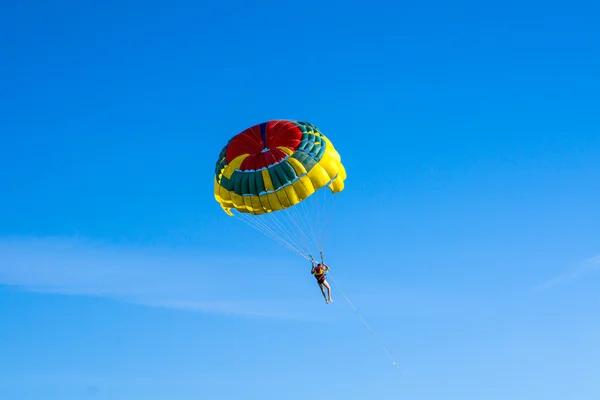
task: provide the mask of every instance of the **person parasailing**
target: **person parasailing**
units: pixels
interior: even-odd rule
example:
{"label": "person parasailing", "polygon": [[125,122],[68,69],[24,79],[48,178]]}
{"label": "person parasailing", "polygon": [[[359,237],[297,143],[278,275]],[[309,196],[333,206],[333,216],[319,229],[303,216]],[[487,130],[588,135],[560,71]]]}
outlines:
{"label": "person parasailing", "polygon": [[[334,301],[331,298],[331,289],[329,284],[326,279],[326,271],[329,271],[331,269],[324,262],[322,258],[322,253],[321,255],[321,263],[318,263],[315,267],[315,260],[311,258],[311,262],[312,266],[311,270],[311,274],[313,274],[317,280],[318,284],[325,299],[327,304]],[[325,293],[324,286],[327,290],[327,296]]]}

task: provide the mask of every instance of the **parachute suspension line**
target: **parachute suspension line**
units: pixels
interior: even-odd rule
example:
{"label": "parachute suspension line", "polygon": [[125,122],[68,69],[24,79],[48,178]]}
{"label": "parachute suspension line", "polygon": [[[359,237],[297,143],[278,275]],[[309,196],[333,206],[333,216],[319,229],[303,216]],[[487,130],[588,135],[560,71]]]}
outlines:
{"label": "parachute suspension line", "polygon": [[[295,220],[288,215],[290,214],[286,212],[288,219],[284,218],[280,211],[279,212],[264,214],[259,217],[260,218],[271,219],[274,224],[280,229],[282,236],[286,236],[292,242],[297,243],[303,238],[298,237],[298,235],[293,235],[294,230],[291,224],[296,224]],[[304,249],[306,254],[310,254],[310,246],[306,238],[304,236]],[[299,243],[297,247],[301,247]],[[285,209],[286,211],[289,209]]]}
{"label": "parachute suspension line", "polygon": [[[290,207],[292,208],[288,208],[284,209],[290,220],[291,220],[303,237],[305,241],[307,248],[310,248],[310,244],[314,246],[314,244],[306,235],[303,228],[299,225],[298,221],[302,222],[303,221],[299,216],[296,207]],[[289,214],[294,214],[293,216]]]}
{"label": "parachute suspension line", "polygon": [[[299,243],[298,238],[296,238],[292,235],[292,231],[289,227],[289,223],[286,224],[285,218],[279,218],[281,215],[274,213],[272,214],[267,214],[260,216],[255,219],[263,219],[268,220],[270,219],[273,224],[278,229],[279,235],[278,233],[277,237],[282,238],[290,243],[293,243],[300,253],[304,254],[304,258],[307,258],[310,254],[309,248],[306,244],[303,246]],[[263,224],[268,227],[267,223],[263,221]]]}
{"label": "parachute suspension line", "polygon": [[[314,235],[310,235],[310,228],[315,218],[311,218],[307,212],[301,212],[306,209],[307,204],[311,204],[315,199],[310,198],[300,203],[297,207],[287,208],[286,211],[293,215],[292,220],[295,224],[310,249],[309,253],[312,253],[318,245],[318,238],[315,238]],[[315,193],[313,196],[317,194]]]}
{"label": "parachute suspension line", "polygon": [[285,210],[294,215],[293,220],[297,221],[297,225],[300,232],[305,239],[308,245],[313,247],[315,246],[313,238],[311,238],[307,231],[307,226],[309,221],[307,219],[306,215],[300,212],[303,208],[305,204],[303,202],[312,200],[310,198],[301,202],[296,206]]}
{"label": "parachute suspension line", "polygon": [[261,232],[267,236],[295,252],[304,258],[310,260],[309,255],[305,252],[303,252],[299,246],[293,241],[291,243],[282,238],[262,221],[258,222],[259,218],[251,217],[242,213],[235,213],[236,216],[245,223],[255,229]]}
{"label": "parachute suspension line", "polygon": [[326,202],[324,207],[325,209],[326,220],[325,223],[325,230],[323,239],[323,243],[322,247],[325,248],[327,244],[331,227],[334,217],[333,211],[335,210],[334,203],[335,199],[335,195],[332,194],[330,202]]}
{"label": "parachute suspension line", "polygon": [[396,368],[400,369],[400,368],[390,353],[384,345],[379,341],[377,336],[364,319],[337,282],[332,278],[330,273],[327,274],[327,278],[332,280],[332,281],[345,298],[355,313],[360,319],[376,341],[378,341],[384,351],[390,359],[392,363]]}
{"label": "parachute suspension line", "polygon": [[327,236],[329,232],[330,224],[332,218],[330,213],[328,213],[328,208],[333,207],[333,199],[336,197],[326,185],[312,195],[312,200],[315,204],[310,210],[302,204],[300,207],[305,219],[315,221],[310,225],[308,230],[314,239],[318,252],[323,253],[325,246]]}
{"label": "parachute suspension line", "polygon": [[[315,201],[316,193],[314,193],[311,197],[299,203],[297,206],[284,209],[286,213],[304,239],[309,249],[312,247],[318,247],[318,238],[310,235],[311,222],[315,218],[310,218],[306,210],[306,204],[309,204]],[[311,253],[310,249],[308,252]]]}
{"label": "parachute suspension line", "polygon": [[305,258],[307,258],[307,257],[302,251],[290,244],[282,240],[274,234],[265,229],[261,229],[259,226],[255,225],[250,222],[245,218],[240,218],[243,222],[249,225],[255,229],[261,232],[272,239],[281,244]]}
{"label": "parachute suspension line", "polygon": [[312,255],[323,254],[324,249],[332,220],[333,200],[335,196],[328,186],[324,186],[307,198],[292,207],[288,207],[278,211],[258,215],[251,213],[234,212],[234,214],[245,223],[280,244],[300,255],[307,260],[311,260]]}
{"label": "parachute suspension line", "polygon": [[284,213],[280,213],[281,218],[284,218],[284,214],[287,218],[285,219],[288,224],[289,232],[293,233],[296,238],[300,241],[303,241],[305,248],[307,254],[312,257],[312,249],[314,245],[313,241],[306,235],[306,231],[303,227],[303,222],[304,222],[298,214],[297,209],[294,207],[283,209]]}
{"label": "parachute suspension line", "polygon": [[280,228],[281,233],[276,232],[272,227],[268,225],[262,216],[251,217],[248,215],[243,215],[250,224],[256,224],[256,229],[261,230],[260,228],[266,232],[270,233],[272,238],[274,236],[294,247],[300,252],[301,248],[295,240],[289,236],[285,230],[281,228],[277,220],[274,221],[276,226]]}
{"label": "parachute suspension line", "polygon": [[315,231],[318,238],[318,250],[321,255],[323,251],[323,220],[324,216],[321,211],[323,202],[325,201],[326,191],[329,189],[325,187],[320,191],[324,194],[319,194],[316,199],[316,217],[318,222],[315,226]]}
{"label": "parachute suspension line", "polygon": [[[272,219],[274,224],[280,229],[282,236],[286,236],[289,240],[295,242],[293,243],[297,243],[297,239],[292,236],[293,229],[290,229],[290,221],[282,217],[281,219],[279,218],[280,214],[274,213],[270,213],[268,214],[264,214],[258,218]],[[310,252],[308,243],[305,240],[304,245],[304,249],[308,255]],[[299,244],[296,245],[300,248],[301,247]]]}
{"label": "parachute suspension line", "polygon": [[[319,239],[317,235],[315,234],[313,225],[310,221],[315,219],[314,212],[312,216],[309,210],[307,210],[307,205],[302,202],[299,204],[299,208],[303,216],[304,217],[300,219],[308,226],[308,232],[312,235],[314,246],[318,248]],[[318,190],[315,194],[315,199],[311,199],[315,202],[319,191]],[[319,222],[317,219],[317,223]]]}
{"label": "parachute suspension line", "polygon": [[305,214],[309,214],[311,220],[314,221],[310,226],[310,232],[315,237],[316,249],[320,255],[322,254],[324,249],[323,243],[324,235],[324,222],[327,216],[323,212],[323,204],[326,203],[333,194],[328,187],[323,187],[313,195],[314,209],[309,210],[306,206],[302,210]]}
{"label": "parachute suspension line", "polygon": [[335,195],[327,185],[315,197],[316,204],[316,213],[318,221],[315,225],[315,233],[318,238],[318,250],[321,255],[324,251],[327,243],[327,239],[330,231],[333,215],[331,212],[334,203]]}
{"label": "parachute suspension line", "polygon": [[[310,249],[311,247],[311,243],[314,247],[314,245],[308,238],[305,234],[303,229],[298,225],[298,218],[293,218],[290,214],[290,208],[292,212],[296,211],[296,207],[287,207],[283,209],[283,210],[287,216],[288,227],[290,232],[297,230],[302,234],[306,247],[308,254],[312,253]],[[303,205],[306,199],[299,202]],[[297,228],[293,229],[292,224]],[[287,194],[285,191],[286,195],[287,198]],[[289,196],[288,199],[289,201]]]}
{"label": "parachute suspension line", "polygon": [[319,226],[321,230],[321,246],[320,250],[322,253],[325,249],[333,218],[333,213],[332,213],[335,196],[330,190],[326,190],[323,195],[324,199],[320,204],[321,206],[321,222]]}
{"label": "parachute suspension line", "polygon": [[307,221],[311,221],[309,228],[311,233],[314,238],[315,250],[320,251],[321,249],[321,237],[319,234],[319,227],[321,223],[321,217],[318,211],[319,209],[319,199],[322,194],[324,189],[320,189],[319,191],[315,193],[315,197],[313,200],[314,205],[310,208],[307,206],[302,208],[307,216]]}

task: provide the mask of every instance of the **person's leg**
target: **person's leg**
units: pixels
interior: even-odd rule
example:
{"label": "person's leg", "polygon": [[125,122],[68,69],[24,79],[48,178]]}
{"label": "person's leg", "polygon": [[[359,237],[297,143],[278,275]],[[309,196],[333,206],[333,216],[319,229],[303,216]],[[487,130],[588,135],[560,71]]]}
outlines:
{"label": "person's leg", "polygon": [[328,302],[332,302],[331,295],[331,290],[330,286],[327,281],[324,281],[324,285],[327,289],[328,297]]}
{"label": "person's leg", "polygon": [[323,295],[323,296],[327,302],[327,297],[324,290],[323,283],[319,282],[319,287]]}

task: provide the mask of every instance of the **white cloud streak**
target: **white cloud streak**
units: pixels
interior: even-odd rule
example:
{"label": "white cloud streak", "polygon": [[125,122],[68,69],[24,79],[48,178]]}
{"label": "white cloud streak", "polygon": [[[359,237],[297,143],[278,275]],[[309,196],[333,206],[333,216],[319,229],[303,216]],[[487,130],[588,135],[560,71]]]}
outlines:
{"label": "white cloud streak", "polygon": [[208,255],[188,250],[149,249],[120,246],[77,239],[45,238],[0,238],[0,284],[18,287],[27,291],[46,293],[103,297],[142,305],[190,311],[250,317],[305,319],[300,301],[291,299],[275,302],[267,290],[273,286],[252,267],[264,265],[266,261],[226,255]]}
{"label": "white cloud streak", "polygon": [[571,282],[585,277],[592,274],[600,272],[600,256],[596,256],[588,259],[563,273],[553,278],[549,279],[533,288],[534,291],[548,290]]}

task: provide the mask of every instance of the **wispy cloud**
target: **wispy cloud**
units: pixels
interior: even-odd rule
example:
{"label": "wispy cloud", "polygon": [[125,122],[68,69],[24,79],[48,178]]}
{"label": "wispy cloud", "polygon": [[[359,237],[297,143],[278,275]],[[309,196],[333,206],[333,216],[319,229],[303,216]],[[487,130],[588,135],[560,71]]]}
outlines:
{"label": "wispy cloud", "polygon": [[80,295],[104,297],[148,306],[253,317],[286,318],[303,318],[298,300],[289,299],[285,302],[273,301],[274,295],[264,294],[270,286],[257,273],[257,269],[248,266],[264,265],[265,261],[246,257],[220,254],[204,254],[188,249],[153,249],[130,247],[78,239],[44,238],[0,238],[0,284],[14,286],[28,291],[72,295]]}
{"label": "wispy cloud", "polygon": [[600,272],[600,255],[586,260],[576,266],[571,268],[564,273],[548,280],[538,285],[533,288],[534,291],[547,290],[582,278],[592,274]]}

